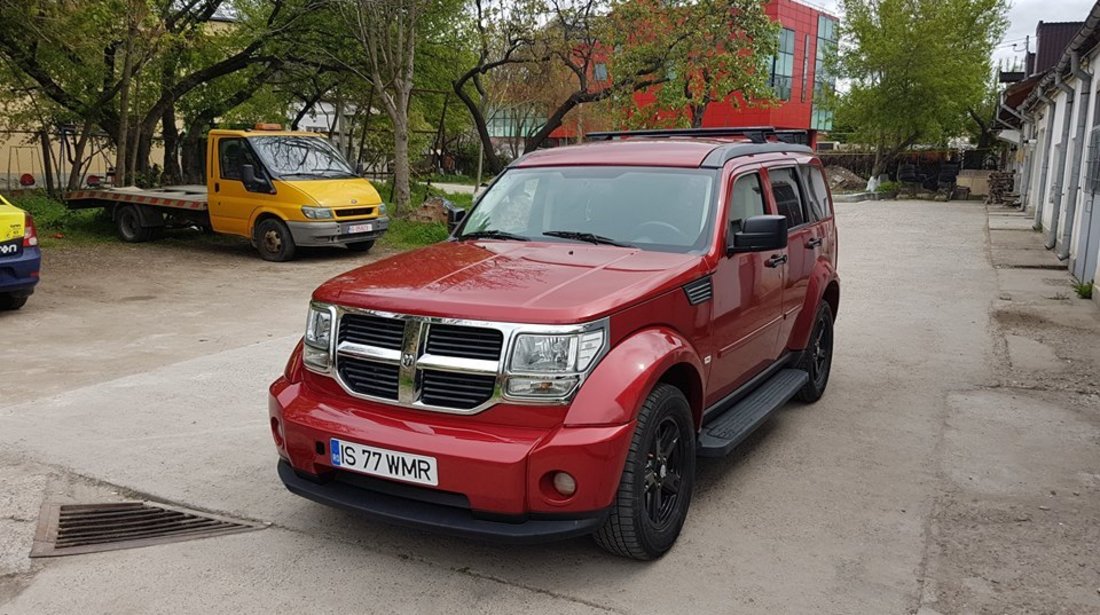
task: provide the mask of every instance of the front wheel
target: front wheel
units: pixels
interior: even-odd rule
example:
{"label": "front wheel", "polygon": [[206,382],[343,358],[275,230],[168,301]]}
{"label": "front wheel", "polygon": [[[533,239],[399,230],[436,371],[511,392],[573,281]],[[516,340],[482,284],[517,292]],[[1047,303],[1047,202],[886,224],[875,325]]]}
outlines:
{"label": "front wheel", "polygon": [[808,347],[804,350],[797,366],[809,374],[809,380],[796,395],[797,400],[807,402],[816,402],[823,394],[827,385],[830,373],[833,350],[833,315],[830,305],[823,300],[815,317],[815,322]]}
{"label": "front wheel", "polygon": [[256,224],[255,235],[255,243],[261,257],[265,260],[279,262],[290,261],[295,257],[296,245],[287,225],[279,219],[267,218]]}
{"label": "front wheel", "polygon": [[608,519],[594,536],[597,545],[614,554],[640,560],[654,560],[669,550],[677,539],[687,515],[693,488],[695,463],[695,431],[689,404],[683,393],[675,387],[663,383],[657,385],[646,399],[639,413],[635,430],[617,493]]}
{"label": "front wheel", "polygon": [[29,297],[24,295],[17,296],[12,294],[0,294],[0,311],[17,310],[23,307],[27,302]]}

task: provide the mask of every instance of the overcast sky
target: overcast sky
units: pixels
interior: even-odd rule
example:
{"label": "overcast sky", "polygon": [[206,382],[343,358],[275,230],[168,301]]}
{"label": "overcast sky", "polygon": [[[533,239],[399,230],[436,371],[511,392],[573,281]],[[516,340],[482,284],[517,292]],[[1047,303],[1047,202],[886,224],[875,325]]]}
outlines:
{"label": "overcast sky", "polygon": [[[1090,0],[1010,0],[1011,4],[1009,15],[1010,24],[1002,42],[994,54],[994,62],[1004,61],[1010,62],[1016,57],[1022,64],[1024,49],[1025,37],[1030,36],[1031,51],[1035,50],[1034,34],[1038,21],[1054,22],[1061,21],[1084,21],[1094,2]],[[805,3],[819,6],[835,14],[839,13],[836,0],[810,0]]]}

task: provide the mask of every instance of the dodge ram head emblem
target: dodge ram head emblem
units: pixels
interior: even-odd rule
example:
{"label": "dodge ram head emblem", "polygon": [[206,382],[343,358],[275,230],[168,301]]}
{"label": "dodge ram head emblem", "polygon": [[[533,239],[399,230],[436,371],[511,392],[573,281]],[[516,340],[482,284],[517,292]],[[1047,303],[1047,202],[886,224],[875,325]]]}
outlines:
{"label": "dodge ram head emblem", "polygon": [[414,361],[414,356],[410,353],[404,353],[402,356],[401,363],[403,367],[408,368],[412,366]]}

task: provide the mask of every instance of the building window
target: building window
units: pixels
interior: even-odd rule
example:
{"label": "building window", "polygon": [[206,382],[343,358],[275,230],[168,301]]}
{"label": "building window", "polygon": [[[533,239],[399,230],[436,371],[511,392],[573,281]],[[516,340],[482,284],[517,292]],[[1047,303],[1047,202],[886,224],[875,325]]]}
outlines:
{"label": "building window", "polygon": [[829,73],[828,61],[837,46],[837,21],[833,18],[821,14],[818,21],[815,62],[812,117],[811,118],[811,128],[818,130],[831,130],[833,125],[833,111],[821,109],[819,104],[835,87],[835,77]]}
{"label": "building window", "polygon": [[605,63],[597,63],[594,67],[594,77],[597,82],[602,82],[607,81],[608,77],[608,72],[607,67]]}
{"label": "building window", "polygon": [[790,100],[793,77],[795,34],[794,30],[783,28],[780,33],[779,52],[772,60],[771,85],[780,100]]}

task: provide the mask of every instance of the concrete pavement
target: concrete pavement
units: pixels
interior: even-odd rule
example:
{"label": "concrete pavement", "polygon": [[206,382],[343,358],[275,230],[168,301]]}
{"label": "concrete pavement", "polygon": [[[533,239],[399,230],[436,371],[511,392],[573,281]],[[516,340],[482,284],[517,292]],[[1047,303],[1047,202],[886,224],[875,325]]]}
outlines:
{"label": "concrete pavement", "polygon": [[[309,609],[361,612],[586,612],[891,613],[1018,612],[1013,605],[1041,605],[1065,612],[1100,612],[1095,557],[1100,540],[1086,523],[1100,494],[1097,401],[1073,392],[1016,387],[1012,378],[1043,377],[1033,370],[1013,376],[1006,337],[1036,338],[1026,326],[1006,331],[1005,283],[1032,289],[1034,280],[1003,280],[992,265],[986,209],[980,203],[874,202],[838,204],[842,286],[834,368],[828,392],[818,405],[790,405],[728,460],[702,460],[690,517],[677,546],[662,560],[644,564],[612,558],[584,539],[537,547],[487,546],[380,525],[291,496],[278,483],[266,420],[265,392],[298,336],[306,298],[319,276],[350,265],[313,261],[272,289],[263,288],[263,265],[225,255],[236,267],[225,296],[208,292],[205,307],[196,295],[177,310],[171,297],[143,299],[129,347],[96,340],[97,331],[65,319],[63,305],[50,313],[51,339],[42,355],[60,352],[61,340],[90,337],[102,366],[81,362],[69,388],[48,377],[49,360],[0,405],[0,479],[12,487],[0,504],[0,613],[78,612],[278,612]],[[144,497],[272,523],[269,529],[240,535],[125,551],[34,562],[27,560],[36,508],[43,499],[94,500]],[[139,314],[161,309],[188,335],[155,333]],[[1052,571],[1052,576],[1013,576],[1000,554]],[[21,318],[0,320],[5,331],[33,341],[34,329]],[[1052,510],[1073,528],[1065,541],[1039,516]],[[191,337],[217,333],[220,345],[206,352]],[[128,355],[136,345],[153,358],[141,364]],[[234,346],[232,320],[248,324]],[[1054,357],[1071,351],[1050,341]],[[12,378],[19,368],[8,365],[0,379]],[[189,267],[184,258],[165,267]]]}

